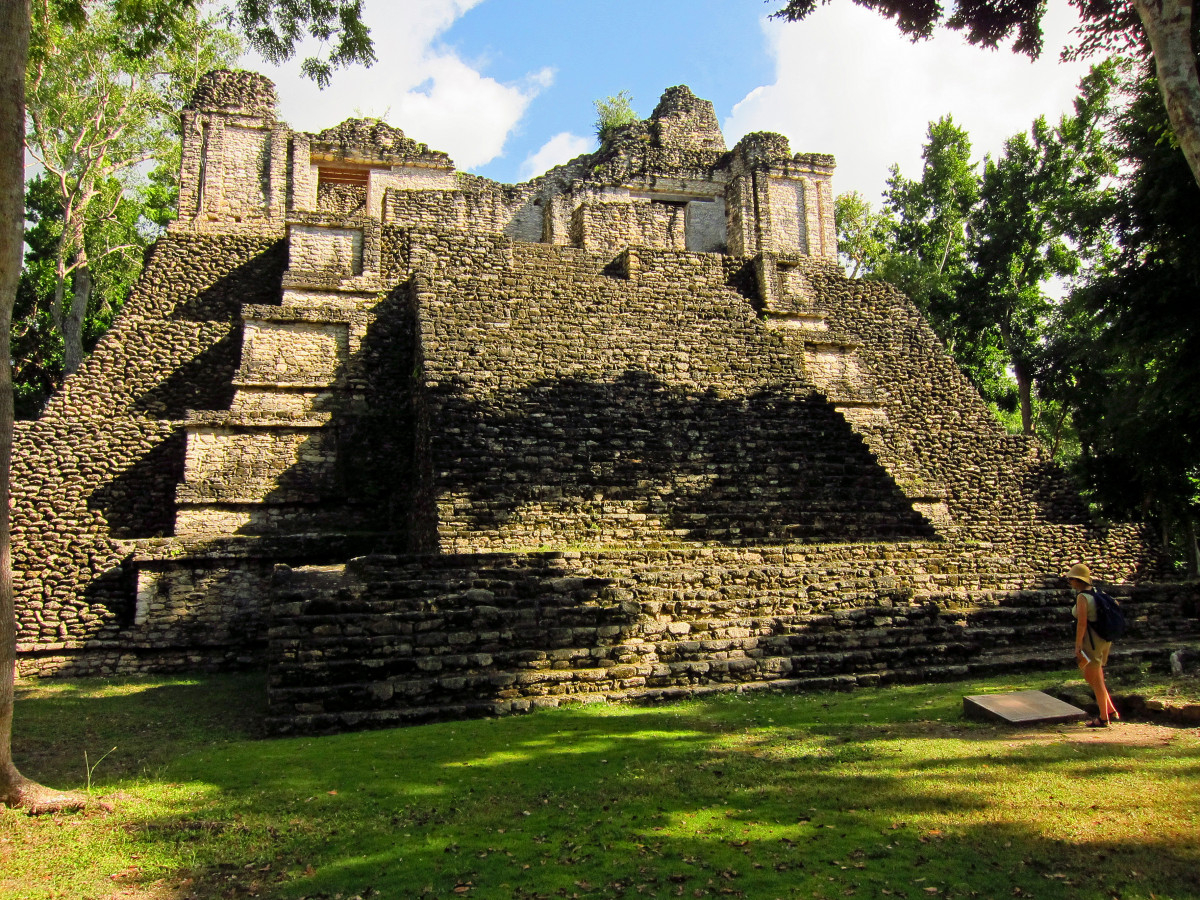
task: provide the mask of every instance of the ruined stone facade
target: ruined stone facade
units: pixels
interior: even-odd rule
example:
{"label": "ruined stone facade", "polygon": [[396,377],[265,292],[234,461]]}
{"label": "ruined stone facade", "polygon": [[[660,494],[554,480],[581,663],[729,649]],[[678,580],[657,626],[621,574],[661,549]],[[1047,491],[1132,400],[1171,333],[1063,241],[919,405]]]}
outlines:
{"label": "ruined stone facade", "polygon": [[92,674],[270,664],[272,721],[279,730],[315,730],[520,709],[568,700],[650,696],[751,685],[924,678],[1057,659],[1070,633],[1057,574],[1081,558],[1128,594],[1138,647],[1198,633],[1195,588],[1156,584],[1157,562],[1136,527],[1093,525],[1079,496],[1033,441],[1004,433],[909,301],[888,286],[846,279],[836,261],[831,156],[793,153],[780,135],[751,134],[728,150],[710,103],[671,87],[649,120],[620,128],[599,150],[515,187],[456,172],[448,157],[375,120],[354,120],[314,135],[277,121],[272,83],[250,72],[209,74],[185,114],[180,218],[155,248],[122,316],[37,422],[19,423],[14,468],[14,530],[20,666],[26,672]]}

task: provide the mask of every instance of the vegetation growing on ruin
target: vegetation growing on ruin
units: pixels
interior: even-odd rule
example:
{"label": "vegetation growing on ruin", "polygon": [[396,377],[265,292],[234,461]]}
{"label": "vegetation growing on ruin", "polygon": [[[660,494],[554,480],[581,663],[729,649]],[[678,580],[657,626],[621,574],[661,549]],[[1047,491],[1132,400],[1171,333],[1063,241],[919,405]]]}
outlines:
{"label": "vegetation growing on ruin", "polygon": [[526,717],[451,723],[322,738],[261,741],[253,698],[263,696],[261,676],[43,683],[22,689],[17,757],[56,785],[86,787],[85,750],[90,763],[115,746],[92,773],[93,794],[118,800],[116,811],[31,818],[11,810],[0,814],[0,898],[100,897],[524,897],[940,897],[1138,898],[1190,896],[1200,855],[1196,842],[1200,742],[1194,729],[1127,723],[1101,735],[1077,725],[1016,730],[960,720],[963,694],[1053,685],[1072,673],[1050,673],[1032,679],[895,687],[842,694],[719,696],[666,707],[594,706],[545,711]]}
{"label": "vegetation growing on ruin", "polygon": [[632,96],[628,91],[623,90],[614,95],[593,102],[597,116],[594,126],[596,135],[602,143],[608,139],[617,128],[637,123],[640,119],[632,107]]}

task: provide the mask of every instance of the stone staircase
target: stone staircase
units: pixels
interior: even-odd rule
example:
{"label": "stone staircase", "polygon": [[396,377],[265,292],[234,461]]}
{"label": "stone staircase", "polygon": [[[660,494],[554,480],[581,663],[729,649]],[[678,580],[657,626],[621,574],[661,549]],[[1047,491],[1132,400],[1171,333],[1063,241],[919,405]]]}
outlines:
{"label": "stone staircase", "polygon": [[185,421],[187,449],[183,479],[176,491],[176,534],[185,537],[363,531],[377,526],[369,507],[354,502],[345,482],[347,450],[368,402],[369,386],[362,359],[364,338],[374,322],[383,291],[378,275],[378,260],[370,257],[371,220],[313,216],[289,225],[289,264],[279,305],[243,306],[242,354],[230,410],[191,412]]}
{"label": "stone staircase", "polygon": [[492,249],[481,259],[464,261],[465,275],[447,285],[436,271],[434,297],[421,307],[426,386],[438,432],[432,435],[440,546],[450,551],[614,544],[666,546],[698,542],[738,544],[929,537],[933,532],[836,409],[815,391],[794,353],[764,327],[748,300],[730,286],[723,258],[715,255],[630,249],[611,262],[601,255],[564,247],[518,243]]}
{"label": "stone staircase", "polygon": [[245,665],[259,655],[265,642],[264,612],[275,563],[321,562],[406,549],[409,500],[413,490],[412,342],[406,289],[385,293],[379,273],[379,223],[362,217],[308,214],[288,223],[289,260],[278,303],[241,306],[241,353],[229,409],[190,411],[181,422],[186,445],[182,477],[176,486],[173,537],[126,541],[136,585],[135,632],[126,643],[132,653],[159,654],[198,646],[212,657],[219,647],[224,664]]}

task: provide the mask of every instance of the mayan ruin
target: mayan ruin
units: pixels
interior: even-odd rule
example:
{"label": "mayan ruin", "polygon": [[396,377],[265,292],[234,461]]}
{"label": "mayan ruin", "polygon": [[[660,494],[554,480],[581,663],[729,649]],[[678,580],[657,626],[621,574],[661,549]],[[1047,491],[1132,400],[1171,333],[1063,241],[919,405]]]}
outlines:
{"label": "mayan ruin", "polygon": [[712,106],[683,86],[667,88],[650,118],[618,129],[598,149],[518,186],[457,171],[451,158],[377,119],[350,119],[317,134],[294,131],[276,116],[275,85],[255,73],[219,71],[206,76],[185,113],[179,217],[157,244],[121,316],[38,419],[16,424],[12,539],[21,674],[104,675],[266,667],[272,730],[305,733],[514,712],[568,702],[665,698],[732,689],[882,684],[1061,666],[1069,623],[1061,573],[1085,559],[1126,605],[1131,657],[1200,635],[1196,590],[1167,581],[1154,544],[1137,526],[1094,522],[1078,492],[1033,438],[1006,433],[907,298],[884,283],[849,279],[837,261],[832,156],[795,151],[779,134],[754,133],[727,147]]}

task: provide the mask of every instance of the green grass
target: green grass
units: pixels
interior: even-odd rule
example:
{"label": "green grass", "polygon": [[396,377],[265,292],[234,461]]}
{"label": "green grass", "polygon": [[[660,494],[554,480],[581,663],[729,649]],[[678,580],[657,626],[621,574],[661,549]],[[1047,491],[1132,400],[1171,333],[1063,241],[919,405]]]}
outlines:
{"label": "green grass", "polygon": [[546,711],[527,716],[317,738],[265,740],[256,732],[265,689],[260,676],[36,683],[19,690],[14,751],[22,771],[56,787],[86,787],[86,764],[116,746],[93,770],[93,792],[116,801],[116,810],[35,818],[0,810],[0,898],[381,898],[842,897],[1200,898],[1200,731],[1176,728],[1145,734],[1123,725],[1101,742],[1071,740],[1078,726],[1019,731],[960,720],[962,694],[1046,686],[1069,677],[1059,673],[1012,680],[896,687],[843,694],[724,696],[668,706],[589,706]]}

